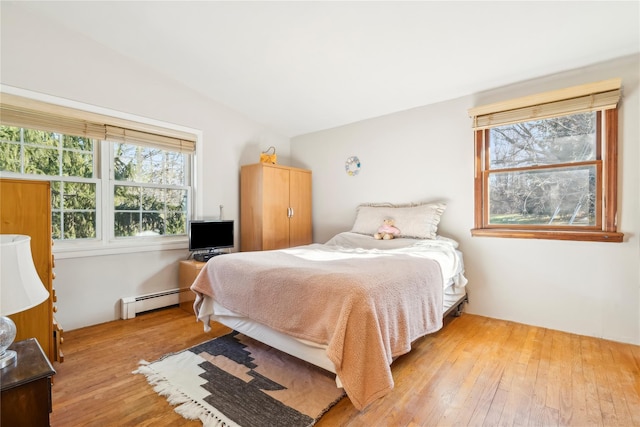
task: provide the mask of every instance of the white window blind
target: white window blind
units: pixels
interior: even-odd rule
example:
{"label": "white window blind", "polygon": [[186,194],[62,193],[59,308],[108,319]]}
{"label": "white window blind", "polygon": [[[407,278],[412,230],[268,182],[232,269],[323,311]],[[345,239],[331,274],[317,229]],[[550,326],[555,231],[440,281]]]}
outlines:
{"label": "white window blind", "polygon": [[166,150],[187,153],[195,152],[196,135],[180,131],[93,113],[24,98],[9,94],[2,94],[0,100],[0,123],[4,125],[36,129],[102,140],[106,140],[158,147]]}
{"label": "white window blind", "polygon": [[50,113],[32,110],[10,105],[2,104],[0,107],[0,122],[4,125],[34,129],[90,138],[97,139],[104,139],[105,135],[105,129],[102,124],[80,119],[71,118]]}
{"label": "white window blind", "polygon": [[195,142],[183,139],[130,129],[114,126],[106,125],[106,134],[105,139],[109,141],[118,142],[157,147],[170,151],[175,151],[185,153],[193,153],[195,150]]}
{"label": "white window blind", "polygon": [[556,91],[548,92],[472,108],[468,110],[470,116],[473,120],[473,129],[479,130],[521,122],[554,117],[561,115],[573,114],[598,110],[615,109],[621,97],[621,79],[612,79],[605,81],[576,86]]}

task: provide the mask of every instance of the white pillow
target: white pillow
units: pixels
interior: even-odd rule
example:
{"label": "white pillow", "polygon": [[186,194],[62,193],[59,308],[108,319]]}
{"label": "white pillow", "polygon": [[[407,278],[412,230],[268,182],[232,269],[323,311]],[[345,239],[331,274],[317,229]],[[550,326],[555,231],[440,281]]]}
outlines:
{"label": "white pillow", "polygon": [[442,202],[403,205],[381,204],[366,204],[358,206],[355,222],[351,231],[357,233],[371,235],[375,234],[385,218],[391,218],[395,220],[395,225],[400,231],[399,237],[405,237],[427,239],[435,239],[437,236],[437,227],[440,221],[441,216],[446,208],[446,204]]}

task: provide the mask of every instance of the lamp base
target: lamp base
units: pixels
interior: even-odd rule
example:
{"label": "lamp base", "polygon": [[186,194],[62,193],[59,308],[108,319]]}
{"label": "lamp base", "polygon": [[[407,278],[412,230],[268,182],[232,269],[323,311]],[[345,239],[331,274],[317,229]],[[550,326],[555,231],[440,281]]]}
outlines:
{"label": "lamp base", "polygon": [[16,351],[10,350],[5,350],[3,354],[1,355],[0,356],[0,369],[2,369],[15,363],[17,359],[17,355]]}
{"label": "lamp base", "polygon": [[16,336],[16,325],[8,316],[0,316],[0,370],[15,363],[17,358],[16,352],[8,349],[13,342]]}

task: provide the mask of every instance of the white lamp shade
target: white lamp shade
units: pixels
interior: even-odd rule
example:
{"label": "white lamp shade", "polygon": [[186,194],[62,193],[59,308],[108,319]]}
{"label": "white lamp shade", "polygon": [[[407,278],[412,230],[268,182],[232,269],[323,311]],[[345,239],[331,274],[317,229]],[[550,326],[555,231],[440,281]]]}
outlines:
{"label": "white lamp shade", "polygon": [[0,239],[0,315],[5,316],[26,310],[40,304],[48,298],[49,294],[39,277],[34,264],[30,246],[31,237],[24,235],[1,234]]}

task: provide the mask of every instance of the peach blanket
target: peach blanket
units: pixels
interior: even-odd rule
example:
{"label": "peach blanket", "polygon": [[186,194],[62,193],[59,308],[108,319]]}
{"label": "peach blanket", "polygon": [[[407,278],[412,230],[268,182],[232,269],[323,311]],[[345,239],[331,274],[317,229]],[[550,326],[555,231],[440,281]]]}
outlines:
{"label": "peach blanket", "polygon": [[[438,330],[442,327],[443,301],[443,280],[439,264],[435,261],[403,254],[378,253],[351,253],[337,259],[306,259],[283,251],[274,251],[233,253],[215,257],[208,262],[190,288],[198,295],[195,306],[197,316],[198,302],[206,294],[226,308],[292,336],[327,345],[327,356],[332,362],[347,394],[356,408],[362,409],[374,400],[388,393],[394,386],[390,366],[394,358],[410,351],[412,342],[420,337]],[[324,245],[315,244],[300,248],[319,249]]]}

